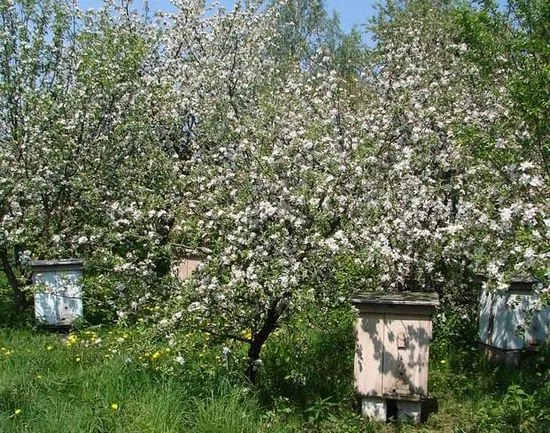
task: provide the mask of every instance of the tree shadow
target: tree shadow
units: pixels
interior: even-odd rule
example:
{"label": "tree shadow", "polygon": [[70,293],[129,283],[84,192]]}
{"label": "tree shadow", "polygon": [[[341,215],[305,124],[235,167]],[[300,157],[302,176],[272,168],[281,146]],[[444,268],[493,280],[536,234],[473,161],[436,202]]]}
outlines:
{"label": "tree shadow", "polygon": [[[354,366],[358,375],[356,387],[360,394],[367,396],[377,396],[387,398],[404,398],[409,396],[413,399],[419,399],[427,396],[427,381],[429,345],[431,334],[423,325],[416,325],[409,323],[415,319],[400,320],[397,315],[391,314],[385,318],[382,314],[359,317],[358,340],[356,344]],[[421,321],[426,322],[425,318]]]}

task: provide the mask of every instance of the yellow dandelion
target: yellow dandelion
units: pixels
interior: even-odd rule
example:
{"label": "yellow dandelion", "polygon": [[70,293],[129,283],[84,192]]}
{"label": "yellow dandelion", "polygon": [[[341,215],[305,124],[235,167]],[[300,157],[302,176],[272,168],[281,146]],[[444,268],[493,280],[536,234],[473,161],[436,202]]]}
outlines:
{"label": "yellow dandelion", "polygon": [[156,360],[160,358],[162,354],[160,351],[157,351],[151,355],[151,359],[154,360]]}
{"label": "yellow dandelion", "polygon": [[78,341],[78,337],[74,334],[69,334],[69,336],[67,338],[67,343],[66,341],[67,346],[70,346],[74,344]]}
{"label": "yellow dandelion", "polygon": [[246,339],[250,339],[252,338],[252,334],[250,330],[247,330],[242,332],[242,337]]}
{"label": "yellow dandelion", "polygon": [[75,358],[76,362],[80,362],[81,358],[79,357],[77,357]]}
{"label": "yellow dandelion", "polygon": [[45,348],[49,351],[51,351],[53,348],[53,346],[49,345]]}
{"label": "yellow dandelion", "polygon": [[39,374],[36,374],[35,377],[38,381],[39,380],[43,377]]}
{"label": "yellow dandelion", "polygon": [[445,364],[446,362],[446,360],[441,360],[440,362],[441,364]]}
{"label": "yellow dandelion", "polygon": [[120,406],[116,403],[112,403],[111,406],[110,406],[113,411],[118,411],[119,407]]}
{"label": "yellow dandelion", "polygon": [[22,409],[18,409],[20,408],[16,409],[15,408],[14,415],[20,415],[22,413]]}

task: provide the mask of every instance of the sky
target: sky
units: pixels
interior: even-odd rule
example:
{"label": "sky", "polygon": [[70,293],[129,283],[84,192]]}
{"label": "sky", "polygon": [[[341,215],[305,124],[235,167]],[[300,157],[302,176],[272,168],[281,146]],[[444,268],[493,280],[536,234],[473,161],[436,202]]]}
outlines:
{"label": "sky", "polygon": [[[375,12],[374,6],[378,0],[325,0],[326,7],[328,11],[334,11],[338,13],[343,30],[347,32],[355,25],[360,26],[367,23],[368,20]],[[169,0],[149,0],[150,10],[155,11],[159,10],[168,11],[173,10]],[[84,9],[95,8],[102,4],[102,0],[78,0],[79,6]],[[221,4],[227,8],[231,8],[234,4],[234,0],[219,0]]]}

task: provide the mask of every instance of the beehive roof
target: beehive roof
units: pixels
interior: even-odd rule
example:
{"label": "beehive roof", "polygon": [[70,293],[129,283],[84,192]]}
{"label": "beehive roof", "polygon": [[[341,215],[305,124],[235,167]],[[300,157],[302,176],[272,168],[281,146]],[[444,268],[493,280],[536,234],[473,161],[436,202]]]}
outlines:
{"label": "beehive roof", "polygon": [[354,296],[350,299],[353,304],[363,304],[386,305],[398,305],[431,306],[435,307],[439,305],[439,298],[437,293],[433,292],[365,292]]}
{"label": "beehive roof", "polygon": [[62,259],[58,260],[35,260],[30,262],[29,265],[34,271],[41,270],[45,270],[68,269],[82,269],[84,265],[84,261],[81,259]]}

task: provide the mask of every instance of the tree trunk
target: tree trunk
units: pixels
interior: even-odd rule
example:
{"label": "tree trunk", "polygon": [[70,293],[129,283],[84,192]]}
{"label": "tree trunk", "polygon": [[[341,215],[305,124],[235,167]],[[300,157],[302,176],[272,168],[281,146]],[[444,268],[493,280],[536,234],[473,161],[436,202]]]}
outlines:
{"label": "tree trunk", "polygon": [[0,261],[3,270],[6,275],[9,284],[12,289],[13,299],[14,305],[17,311],[20,312],[24,310],[25,306],[25,298],[18,280],[9,261],[8,256],[7,250],[4,248],[0,248]]}
{"label": "tree trunk", "polygon": [[246,376],[252,385],[256,385],[257,381],[258,362],[260,358],[260,353],[262,348],[265,341],[261,341],[254,338],[250,345],[248,352],[248,363],[246,372]]}
{"label": "tree trunk", "polygon": [[273,301],[269,308],[264,322],[260,330],[253,336],[248,352],[248,364],[246,372],[246,376],[252,385],[256,385],[257,381],[258,363],[260,359],[260,353],[263,346],[272,332],[277,328],[278,322],[279,319],[286,309],[290,302],[291,294],[289,293],[285,293],[282,298],[279,298]]}

